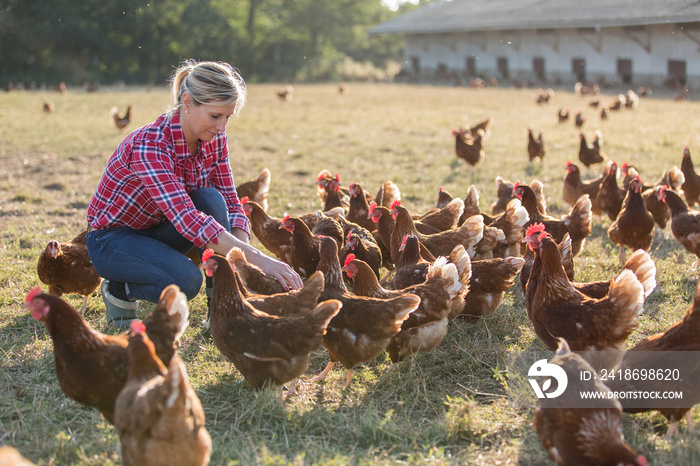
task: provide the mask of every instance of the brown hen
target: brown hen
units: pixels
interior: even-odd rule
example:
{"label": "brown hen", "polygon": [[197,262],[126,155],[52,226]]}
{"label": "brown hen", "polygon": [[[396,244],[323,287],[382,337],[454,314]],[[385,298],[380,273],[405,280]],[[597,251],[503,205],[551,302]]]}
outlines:
{"label": "brown hen", "polygon": [[693,267],[696,268],[700,262],[700,213],[689,210],[682,198],[674,191],[664,189],[661,194],[662,198],[668,205],[671,212],[671,230],[673,235],[683,246],[686,250],[697,257]]}
{"label": "brown hen", "polygon": [[485,134],[484,130],[479,129],[474,135],[466,135],[456,130],[452,130],[452,134],[455,138],[455,151],[458,158],[462,159],[472,167],[484,158],[484,151],[482,146],[482,142]]}
{"label": "brown hen", "polygon": [[205,416],[200,400],[190,385],[188,374],[180,357],[176,355],[172,358],[168,367],[164,366],[156,354],[153,342],[147,337],[144,324],[134,321],[131,327],[133,333],[128,342],[129,372],[126,384],[115,401],[115,427],[119,435],[122,458],[125,465],[142,465],[203,466],[209,463],[212,447],[211,439],[205,427]]}
{"label": "brown hen", "polygon": [[415,235],[407,235],[405,236],[399,249],[399,257],[397,261],[394,276],[394,289],[400,289],[424,282],[426,278],[429,265],[437,259],[420,243]]}
{"label": "brown hen", "polygon": [[[26,296],[26,305],[33,318],[44,323],[53,341],[56,373],[60,387],[67,396],[79,403],[99,410],[108,422],[114,423],[114,402],[127,380],[129,365],[127,349],[128,337],[126,333],[117,335],[105,335],[93,329],[72,306],[60,298],[49,294],[44,294],[36,287]],[[187,325],[188,310],[186,298],[176,285],[170,285],[164,289],[151,315],[144,321],[147,331],[155,345],[158,356],[163,362],[169,364],[179,340]]]}
{"label": "brown hen", "polygon": [[614,221],[621,210],[623,201],[627,192],[618,185],[617,178],[618,166],[616,162],[612,161],[609,166],[607,172],[604,177],[597,195],[593,202],[602,214],[606,214],[610,220]]}
{"label": "brown hen", "polygon": [[669,426],[666,437],[667,441],[673,436],[677,427],[677,422],[685,416],[689,430],[693,429],[691,410],[692,406],[700,402],[700,398],[697,387],[700,382],[700,366],[695,356],[700,349],[700,282],[696,287],[693,300],[684,317],[664,332],[647,337],[625,353],[619,368],[623,373],[627,370],[637,372],[664,369],[678,369],[682,376],[679,380],[675,380],[670,384],[659,380],[619,378],[606,382],[613,391],[635,391],[651,393],[671,389],[683,392],[683,398],[678,400],[648,400],[643,403],[628,399],[621,399],[624,412],[635,413],[657,410],[668,420]]}
{"label": "brown hen", "polygon": [[464,306],[458,317],[472,323],[476,321],[481,317],[491,314],[501,303],[507,290],[512,286],[525,261],[522,257],[509,257],[505,258],[497,258],[486,260],[476,260],[471,263],[472,274],[469,285],[469,290],[465,297]]}
{"label": "brown hen", "polygon": [[130,122],[132,106],[132,104],[129,104],[126,111],[123,115],[119,115],[118,107],[112,107],[110,111],[111,116],[117,129],[121,132],[123,132]]}
{"label": "brown hen", "polygon": [[642,194],[642,182],[638,175],[630,184],[629,188],[621,209],[617,217],[608,230],[608,234],[612,242],[619,246],[620,250],[619,258],[620,262],[624,261],[624,246],[634,251],[638,249],[649,250],[652,242],[652,235],[654,227],[654,219],[651,214],[647,209]]}
{"label": "brown hen", "polygon": [[257,388],[268,386],[279,386],[295,380],[304,373],[309,363],[310,353],[320,345],[328,323],[338,312],[342,304],[336,300],[324,301],[305,312],[280,317],[257,310],[242,294],[235,272],[224,257],[217,255],[212,251],[203,256],[203,267],[207,275],[213,277],[213,294],[210,305],[211,332],[215,345],[223,355],[233,363],[250,385]]}
{"label": "brown hen", "polygon": [[38,276],[41,282],[49,286],[48,292],[57,296],[73,293],[83,295],[83,302],[80,309],[81,313],[86,309],[88,298],[100,285],[101,279],[90,260],[85,242],[86,238],[85,230],[70,241],[64,242],[59,242],[55,240],[50,241],[42,252],[38,260],[37,269]]}
{"label": "brown hen", "polygon": [[686,178],[682,185],[682,189],[685,195],[687,205],[691,207],[698,203],[700,198],[700,176],[695,172],[692,160],[691,159],[689,148],[687,146],[684,148],[681,165],[681,170]]}
{"label": "brown hen", "polygon": [[[588,194],[591,199],[595,199],[602,183],[603,179],[603,175],[594,180],[584,182],[581,178],[581,172],[577,165],[568,160],[566,167],[567,174],[564,180],[563,189],[563,199],[570,205],[574,205],[581,195]],[[593,213],[600,216],[599,212],[594,211]]]}
{"label": "brown hen", "polygon": [[529,226],[535,223],[543,223],[547,229],[548,233],[552,235],[556,241],[561,241],[566,233],[570,235],[572,242],[573,254],[577,255],[582,248],[586,238],[590,235],[592,228],[591,202],[588,195],[585,194],[580,197],[571,209],[569,214],[559,219],[541,214],[537,208],[537,200],[534,192],[529,185],[521,185],[516,183],[513,190],[514,194],[520,199],[529,216],[529,220],[524,227],[525,229]]}
{"label": "brown hen", "polygon": [[256,202],[243,198],[241,201],[243,205],[243,209],[245,213],[249,218],[252,232],[265,248],[274,254],[280,260],[290,265],[292,264],[292,242],[293,234],[289,230],[281,228],[282,220],[271,216]]}
{"label": "brown hen", "polygon": [[551,351],[557,348],[557,337],[563,337],[574,351],[585,351],[587,360],[596,370],[613,367],[621,360],[621,353],[625,348],[627,338],[638,326],[637,317],[642,313],[645,295],[643,285],[631,270],[623,270],[613,281],[606,296],[599,299],[590,298],[574,287],[568,278],[562,266],[562,258],[556,243],[549,234],[545,233],[535,238],[531,235],[527,238],[529,246],[534,250],[535,256],[526,290],[527,313],[534,326],[535,332]]}
{"label": "brown hen", "polygon": [[528,127],[528,143],[527,147],[529,159],[529,161],[533,161],[534,159],[538,159],[542,160],[545,156],[545,152],[544,145],[541,131],[537,139],[534,136],[532,130]]}
{"label": "brown hen", "polygon": [[475,252],[475,248],[483,236],[483,217],[479,215],[471,217],[458,228],[430,235],[425,235],[418,232],[408,210],[398,202],[392,206],[391,212],[395,222],[390,241],[390,251],[392,260],[395,264],[399,255],[399,247],[406,235],[414,234],[433,256],[449,255],[457,244],[462,244],[472,257]]}
{"label": "brown hen", "polygon": [[[562,259],[562,264],[568,278],[576,289],[587,296],[597,299],[605,297],[608,293],[613,279],[588,282],[574,282],[575,274],[571,241],[567,233],[558,246]],[[640,249],[635,251],[626,261],[623,268],[632,271],[642,284],[645,297],[649,296],[656,286],[656,267],[650,255],[645,251]],[[521,271],[520,278],[521,286],[524,296],[526,293],[526,287],[534,259],[534,251],[528,247],[524,258],[526,262]],[[534,224],[528,228],[527,236],[532,237],[535,241],[544,231],[544,224]]]}
{"label": "brown hen", "polygon": [[600,131],[596,131],[593,143],[589,146],[583,133],[580,133],[579,160],[588,168],[592,165],[604,162],[606,158],[605,154],[601,151],[600,146],[602,143],[602,134]]}
{"label": "brown hen", "polygon": [[[559,338],[556,353],[549,363],[559,368],[567,378],[568,384],[562,394],[556,397],[542,397],[533,417],[533,425],[540,441],[551,459],[559,465],[598,466],[615,466],[620,465],[647,466],[646,459],[630,448],[623,438],[621,424],[621,404],[597,377],[589,378],[583,377],[584,373],[592,374],[593,368],[579,355],[572,352],[564,339]],[[546,360],[541,360],[529,375],[538,375],[537,368],[542,372],[547,371]],[[581,392],[600,394],[594,401],[585,401],[581,399]]]}
{"label": "brown hen", "polygon": [[456,264],[448,263],[445,257],[439,258],[429,268],[426,279],[423,283],[399,290],[388,290],[382,287],[365,262],[348,257],[343,269],[353,281],[353,292],[359,295],[387,299],[401,296],[406,293],[411,293],[421,297],[421,305],[403,322],[400,332],[392,338],[387,347],[392,362],[397,362],[403,359],[406,355],[434,349],[443,339],[447,331],[447,326],[450,316],[454,313],[453,309],[461,310],[467,290],[470,273],[470,262],[465,250],[460,244],[462,263],[460,272]]}
{"label": "brown hen", "polygon": [[239,199],[246,197],[251,201],[258,203],[266,212],[268,209],[268,200],[271,177],[271,171],[267,168],[263,168],[261,172],[257,178],[248,181],[236,186],[236,189]]}
{"label": "brown hen", "polygon": [[330,361],[326,367],[314,380],[323,380],[338,361],[347,368],[346,388],[352,380],[353,368],[356,364],[372,360],[386,348],[390,341],[401,329],[402,324],[420,304],[420,298],[412,293],[389,299],[363,297],[353,294],[347,290],[343,281],[342,271],[338,258],[338,249],[335,240],[327,237],[321,239],[319,270],[323,272],[325,277],[325,287],[321,299],[336,299],[343,303],[341,311],[331,321],[322,342],[329,352]]}
{"label": "brown hen", "polygon": [[318,265],[319,256],[318,251],[318,239],[311,231],[305,222],[297,217],[290,217],[288,214],[282,221],[279,228],[283,228],[292,234],[292,240],[289,265],[298,273],[303,277],[308,277],[315,272]]}

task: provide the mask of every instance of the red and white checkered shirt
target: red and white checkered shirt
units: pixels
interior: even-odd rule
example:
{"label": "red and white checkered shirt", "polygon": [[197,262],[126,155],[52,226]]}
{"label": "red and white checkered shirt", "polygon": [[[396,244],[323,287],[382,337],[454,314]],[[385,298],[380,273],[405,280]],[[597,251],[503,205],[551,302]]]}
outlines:
{"label": "red and white checkered shirt", "polygon": [[108,162],[106,169],[87,209],[87,223],[97,230],[114,227],[149,228],[168,219],[180,233],[198,247],[203,247],[225,230],[214,218],[195,209],[188,193],[204,187],[214,187],[221,193],[227,203],[231,227],[243,229],[250,236],[250,225],[237,196],[229,163],[226,133],[220,133],[210,142],[202,142],[196,157],[190,154],[180,122],[179,111],[173,111],[162,115],[152,123],[135,130],[122,141]]}

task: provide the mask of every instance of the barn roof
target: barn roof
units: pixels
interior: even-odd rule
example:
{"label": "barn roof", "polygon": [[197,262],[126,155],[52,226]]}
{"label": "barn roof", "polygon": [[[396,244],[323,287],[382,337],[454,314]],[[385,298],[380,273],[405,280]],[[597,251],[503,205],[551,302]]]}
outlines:
{"label": "barn roof", "polygon": [[370,29],[369,34],[420,34],[499,30],[573,28],[636,26],[655,24],[700,22],[700,1],[672,0],[472,0],[450,0],[436,2],[397,17]]}

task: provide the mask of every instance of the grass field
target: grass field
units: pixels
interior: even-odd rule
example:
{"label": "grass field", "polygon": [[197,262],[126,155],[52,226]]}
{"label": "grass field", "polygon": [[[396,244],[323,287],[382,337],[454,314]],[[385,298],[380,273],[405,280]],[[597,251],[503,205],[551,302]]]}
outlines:
{"label": "grass field", "polygon": [[[561,192],[566,160],[577,160],[579,129],[571,122],[559,124],[555,115],[560,104],[589,116],[582,130],[589,138],[597,128],[604,133],[604,151],[615,160],[636,165],[645,181],[655,181],[668,166],[679,165],[685,144],[700,161],[700,104],[692,101],[675,102],[661,92],[642,99],[638,109],[614,112],[603,122],[586,99],[561,88],[549,105],[536,105],[534,89],[476,89],[390,84],[351,84],[348,95],[339,95],[336,85],[297,85],[292,102],[280,102],[274,92],[282,86],[251,85],[249,103],[227,129],[234,177],[241,182],[255,177],[264,166],[273,172],[269,213],[278,216],[316,211],[320,206],[313,182],[322,167],[338,172],[344,185],[355,180],[371,191],[390,178],[401,188],[404,205],[419,213],[433,206],[440,186],[461,197],[472,183],[481,191],[482,210],[489,211],[495,196],[495,175],[524,182],[543,180],[550,213],[563,214],[567,210]],[[213,444],[212,464],[549,464],[532,426],[535,396],[512,388],[507,373],[509,357],[518,352],[545,349],[527,320],[522,292],[516,283],[495,313],[474,324],[453,322],[441,347],[389,370],[388,355],[356,368],[354,383],[344,391],[345,370],[335,369],[322,385],[308,380],[322,370],[329,358],[324,348],[317,349],[297,396],[286,396],[282,404],[271,391],[258,392],[241,382],[241,376],[203,333],[200,322],[207,312],[203,292],[190,303],[191,325],[183,338],[181,354],[204,407]],[[120,464],[117,432],[96,412],[65,398],[56,380],[51,340],[43,325],[33,320],[22,307],[27,290],[39,284],[35,262],[50,239],[68,240],[85,227],[85,210],[111,153],[126,133],[119,133],[110,120],[109,109],[134,104],[131,130],[154,119],[165,110],[170,99],[164,88],[55,93],[5,93],[0,95],[0,332],[0,444],[12,445],[37,464]],[[655,236],[651,253],[657,265],[657,289],[648,297],[638,330],[630,337],[631,344],[676,322],[688,308],[699,274],[689,268],[695,259],[673,238],[669,228]],[[652,464],[700,464],[698,434],[682,429],[670,443],[663,440],[667,424],[659,414],[623,415],[624,438]],[[609,279],[619,271],[617,248],[607,239],[608,220],[594,219],[593,234],[576,260],[577,280]],[[486,158],[474,169],[455,157],[451,128],[479,121],[488,116],[495,117],[490,137],[485,143]],[[527,127],[543,132],[547,153],[543,163],[527,162]],[[95,328],[107,332],[101,297],[92,296],[85,317]],[[53,114],[42,113],[42,99],[49,99],[56,105]],[[598,176],[599,168],[583,170],[584,178]],[[604,93],[605,101],[626,88]],[[139,311],[144,317],[153,306],[146,304]],[[77,308],[81,297],[66,297]]]}

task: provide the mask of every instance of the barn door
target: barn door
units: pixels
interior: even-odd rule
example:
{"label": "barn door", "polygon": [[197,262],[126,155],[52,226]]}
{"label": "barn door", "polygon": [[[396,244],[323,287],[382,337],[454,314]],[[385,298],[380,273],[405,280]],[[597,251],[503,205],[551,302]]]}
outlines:
{"label": "barn door", "polygon": [[466,60],[466,73],[469,78],[477,76],[476,66],[476,62],[475,57],[467,57]]}
{"label": "barn door", "polygon": [[503,79],[509,79],[508,61],[507,57],[498,57],[497,62],[497,68],[500,74]]}
{"label": "barn door", "polygon": [[533,57],[533,71],[536,77],[541,81],[545,81],[545,62],[544,58],[540,57]]}
{"label": "barn door", "polygon": [[631,59],[617,59],[617,73],[621,80],[623,84],[632,84],[632,63]]}
{"label": "barn door", "polygon": [[420,62],[420,58],[415,56],[410,57],[411,63],[411,68],[414,75],[416,75],[420,74],[421,68]]}
{"label": "barn door", "polygon": [[686,61],[670,60],[668,62],[668,72],[669,78],[679,85],[686,85]]}
{"label": "barn door", "polygon": [[585,64],[585,60],[581,58],[573,58],[572,61],[572,71],[578,81],[585,82],[586,76]]}

